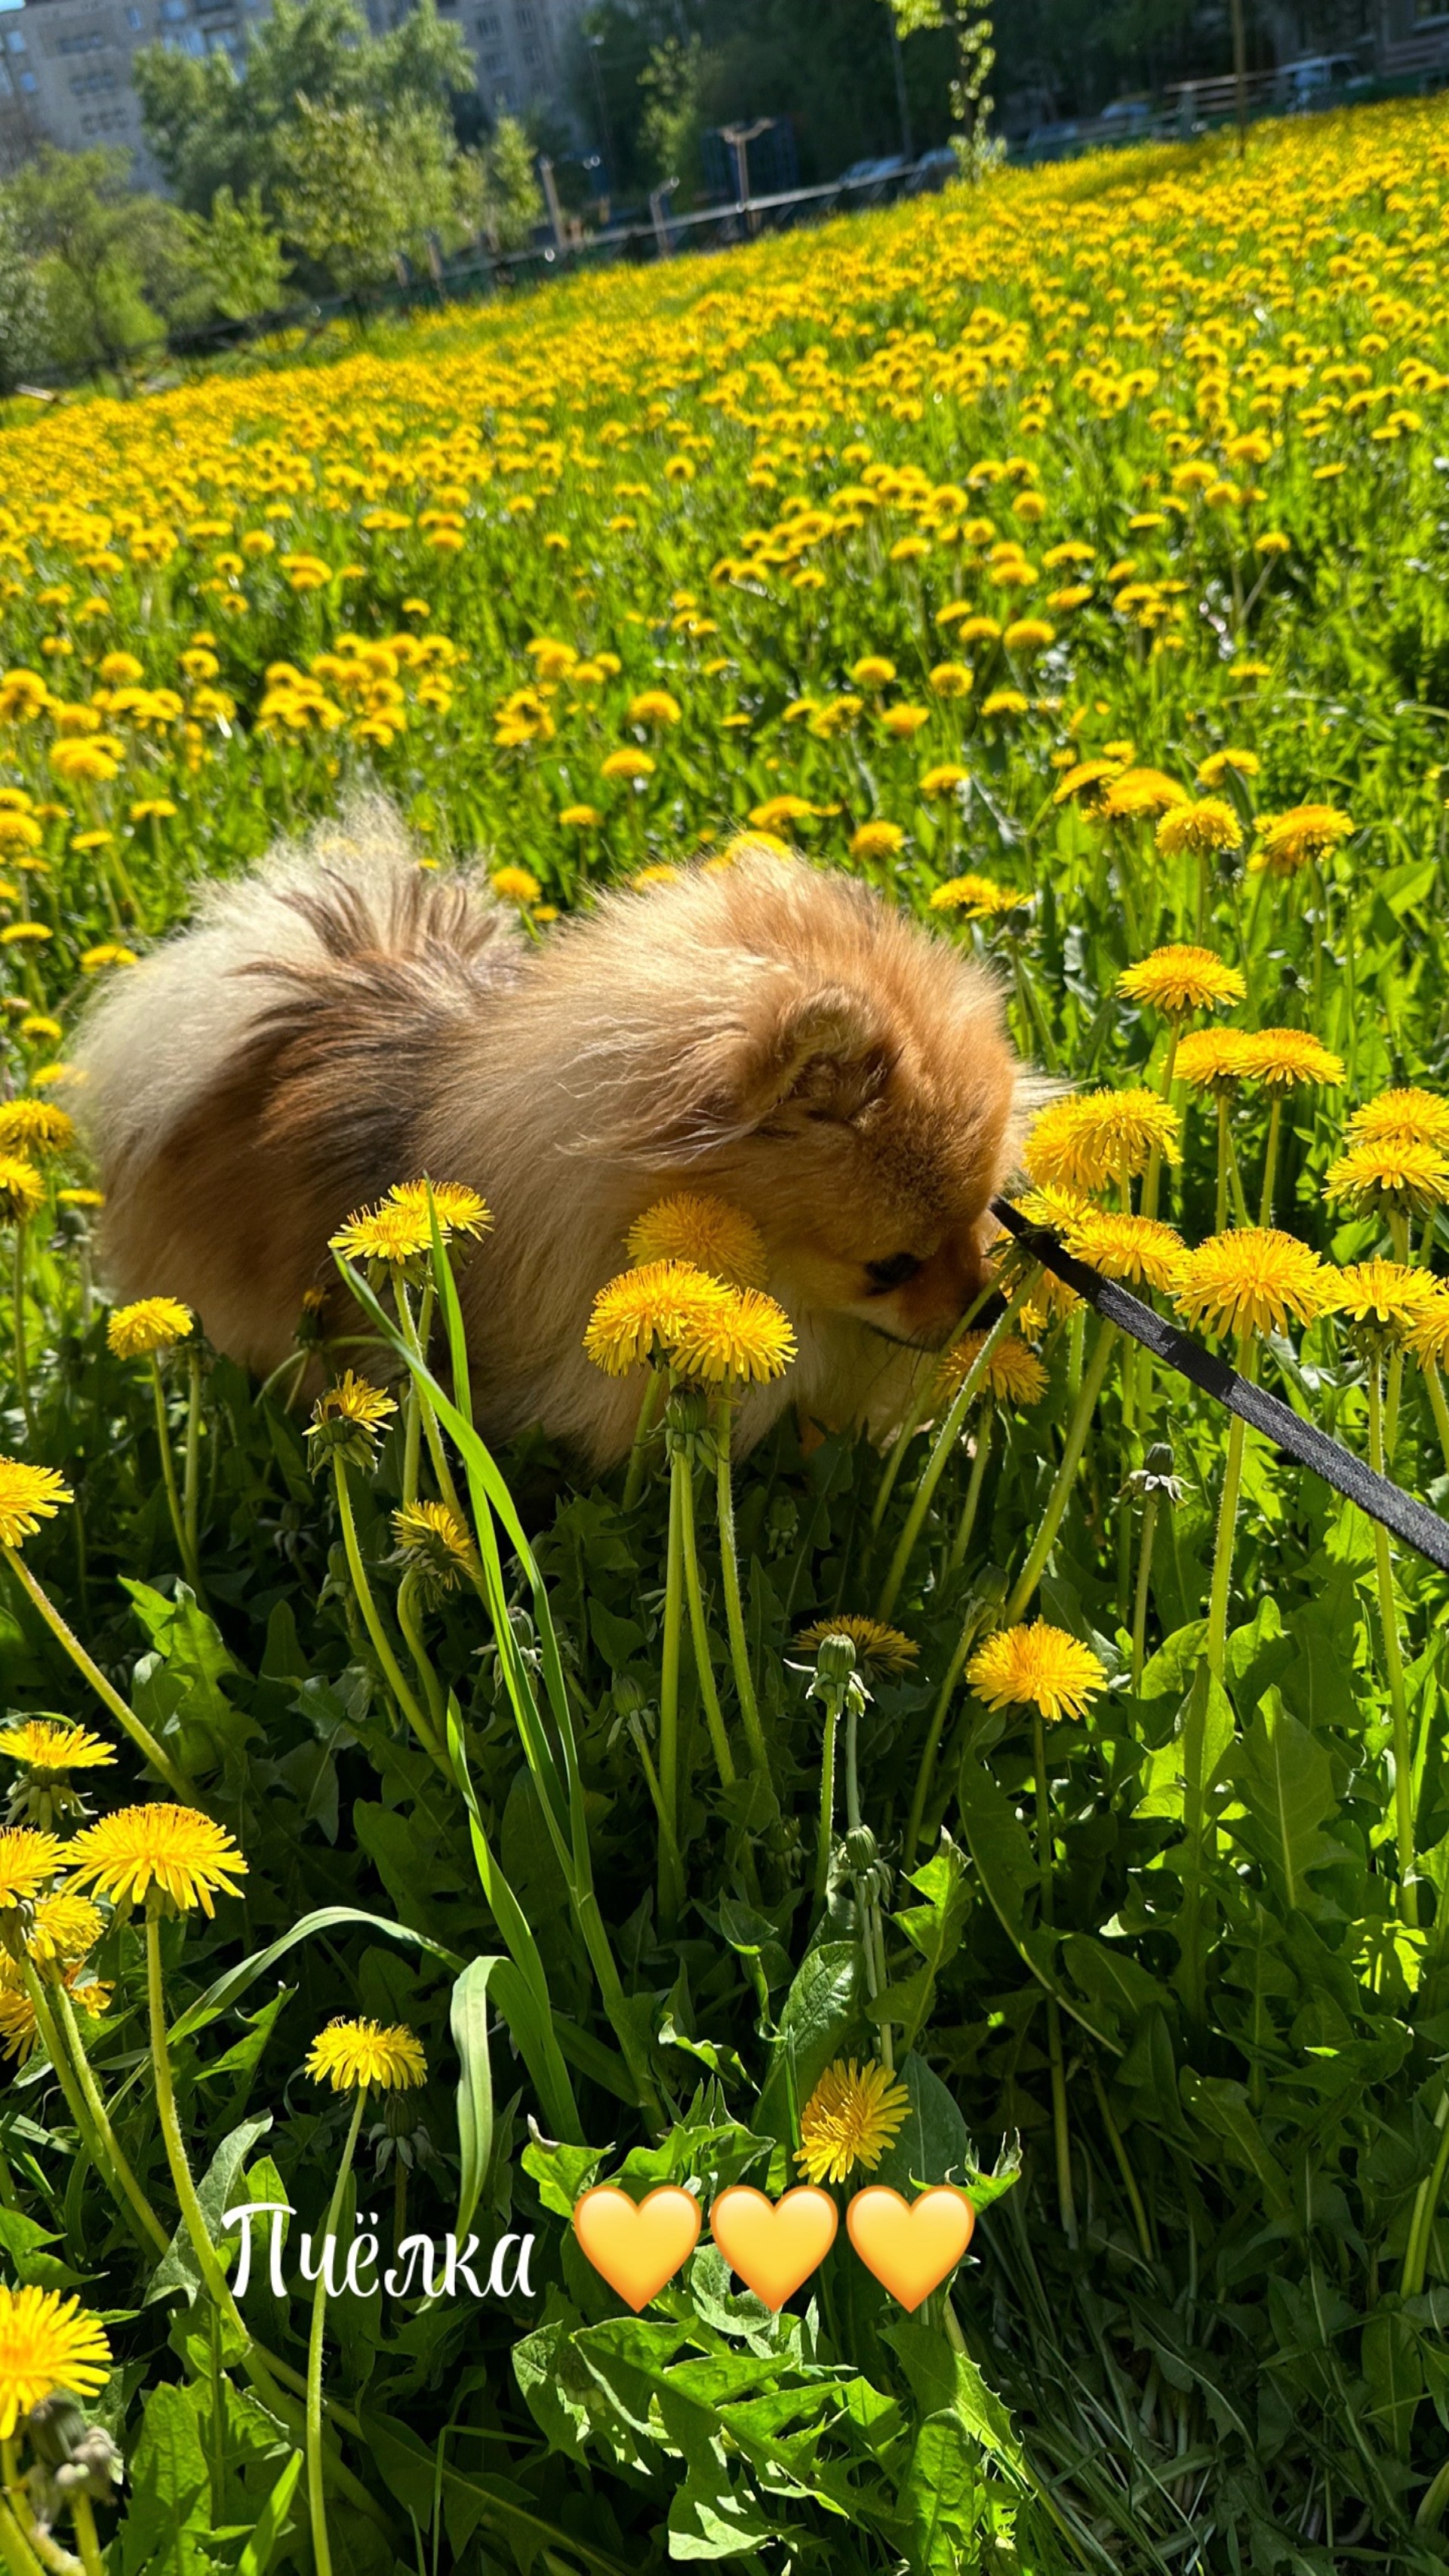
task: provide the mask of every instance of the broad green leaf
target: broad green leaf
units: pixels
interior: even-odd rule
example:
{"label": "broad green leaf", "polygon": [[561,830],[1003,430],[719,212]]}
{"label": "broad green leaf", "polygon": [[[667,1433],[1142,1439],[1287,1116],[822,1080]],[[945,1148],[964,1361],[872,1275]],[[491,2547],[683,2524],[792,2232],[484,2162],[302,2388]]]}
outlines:
{"label": "broad green leaf", "polygon": [[1414,2421],[1425,2387],[1419,2335],[1403,2310],[1381,2304],[1367,2320],[1361,2342],[1361,2362],[1370,2397],[1369,2419],[1380,2440],[1399,2457],[1407,2460]]}
{"label": "broad green leaf", "polygon": [[1342,1860],[1343,1848],[1320,1830],[1326,1818],[1336,1812],[1331,1759],[1325,1743],[1312,1734],[1280,1703],[1260,1709],[1231,1766],[1232,1781],[1248,1812],[1247,1821],[1234,1822],[1234,1835],[1246,1842],[1274,1878],[1289,1909],[1304,1909],[1312,1900],[1307,1878],[1313,1869]]}
{"label": "broad green leaf", "polygon": [[[197,2189],[197,2198],[213,2245],[220,2248],[235,2246],[237,2238],[221,2226],[222,2212],[233,2203],[237,2179],[253,2147],[272,2128],[272,2114],[266,2113],[241,2123],[226,2136],[214,2154]],[[178,2292],[190,2303],[202,2289],[201,2275],[189,2234],[183,2222],[178,2227],[168,2250],[154,2270],[146,2291],[146,2305]]]}
{"label": "broad green leaf", "polygon": [[231,2006],[248,1987],[300,1941],[341,1924],[361,1925],[418,1948],[459,1974],[465,1963],[454,1953],[425,1934],[391,1920],[351,1906],[339,1905],[318,1909],[305,1916],[264,1949],[254,1953],[223,1974],[170,2028],[172,2044],[196,2034]]}
{"label": "broad green leaf", "polygon": [[454,1984],[450,2005],[450,2028],[461,2066],[456,2100],[459,2146],[459,2191],[455,2227],[460,2243],[466,2236],[479,2201],[492,2149],[494,2118],[492,2078],[487,2023],[489,1977],[509,1964],[498,1953],[474,1959]]}
{"label": "broad green leaf", "polygon": [[209,2471],[191,2390],[163,2381],[146,2398],[141,2435],[129,2464],[132,2499],[118,2539],[120,2576],[209,2576],[214,2563],[205,2545],[214,2526]]}
{"label": "broad green leaf", "polygon": [[268,2498],[251,2537],[247,2543],[237,2564],[237,2576],[267,2576],[291,2508],[293,2498],[304,2465],[302,2452],[296,2451],[288,2458]]}

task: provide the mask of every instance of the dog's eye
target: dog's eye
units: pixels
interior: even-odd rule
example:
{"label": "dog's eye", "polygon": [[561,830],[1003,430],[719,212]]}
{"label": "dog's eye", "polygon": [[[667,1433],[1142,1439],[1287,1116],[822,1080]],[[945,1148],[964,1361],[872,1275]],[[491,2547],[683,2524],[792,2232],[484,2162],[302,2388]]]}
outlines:
{"label": "dog's eye", "polygon": [[920,1258],[908,1252],[903,1252],[865,1265],[867,1274],[876,1290],[883,1292],[892,1290],[904,1284],[917,1275],[923,1266]]}

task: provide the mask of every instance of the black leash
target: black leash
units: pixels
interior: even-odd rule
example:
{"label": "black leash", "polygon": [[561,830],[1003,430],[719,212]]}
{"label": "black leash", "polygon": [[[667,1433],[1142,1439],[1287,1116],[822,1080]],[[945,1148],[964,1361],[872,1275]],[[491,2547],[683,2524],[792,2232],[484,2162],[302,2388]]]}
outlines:
{"label": "black leash", "polygon": [[1440,1569],[1449,1572],[1449,1523],[1297,1414],[1281,1400],[1247,1380],[1230,1365],[1127,1291],[1066,1251],[1051,1228],[1031,1223],[1009,1200],[997,1198],[992,1212],[1029,1254],[1079,1293],[1100,1315],[1274,1442],[1278,1449],[1314,1473]]}

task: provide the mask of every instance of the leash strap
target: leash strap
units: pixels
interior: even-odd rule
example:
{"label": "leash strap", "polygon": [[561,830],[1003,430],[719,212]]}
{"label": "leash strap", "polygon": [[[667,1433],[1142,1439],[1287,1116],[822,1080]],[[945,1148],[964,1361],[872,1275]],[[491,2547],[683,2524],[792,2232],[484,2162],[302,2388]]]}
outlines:
{"label": "leash strap", "polygon": [[1067,1252],[1052,1229],[1032,1223],[1007,1199],[993,1201],[993,1214],[1032,1257],[1078,1292],[1101,1316],[1275,1443],[1280,1451],[1307,1468],[1441,1570],[1449,1572],[1449,1523],[1265,1390],[1250,1382],[1214,1353],[1130,1293]]}

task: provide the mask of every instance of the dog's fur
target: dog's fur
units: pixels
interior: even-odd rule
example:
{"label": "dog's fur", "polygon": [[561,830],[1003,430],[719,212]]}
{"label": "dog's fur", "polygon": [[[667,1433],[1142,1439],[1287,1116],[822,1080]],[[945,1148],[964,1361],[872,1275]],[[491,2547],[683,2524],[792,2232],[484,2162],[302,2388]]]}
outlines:
{"label": "dog's fur", "polygon": [[[172,1294],[193,1306],[215,1345],[265,1373],[291,1351],[305,1291],[335,1278],[326,1240],[351,1210],[418,1174],[470,1184],[487,1198],[495,1229],[459,1263],[480,1423],[494,1437],[537,1423],[603,1465],[628,1447],[639,1386],[603,1376],[580,1347],[592,1296],[623,1265],[625,1232],[647,1204],[680,1188],[719,1194],[756,1219],[769,1251],[771,1287],[794,1319],[801,1356],[785,1382],[749,1396],[740,1432],[754,1438],[793,1396],[819,1422],[886,1424],[899,1412],[921,1349],[940,1346],[980,1282],[991,1198],[1013,1164],[1026,1094],[991,977],[856,881],[761,851],[637,892],[617,892],[533,944],[480,878],[421,869],[391,808],[371,802],[203,898],[193,925],[115,983],[83,1030],[84,1112],[106,1193],[103,1268],[119,1295]],[[921,1266],[901,1285],[881,1287],[867,1268],[909,1253]]]}

